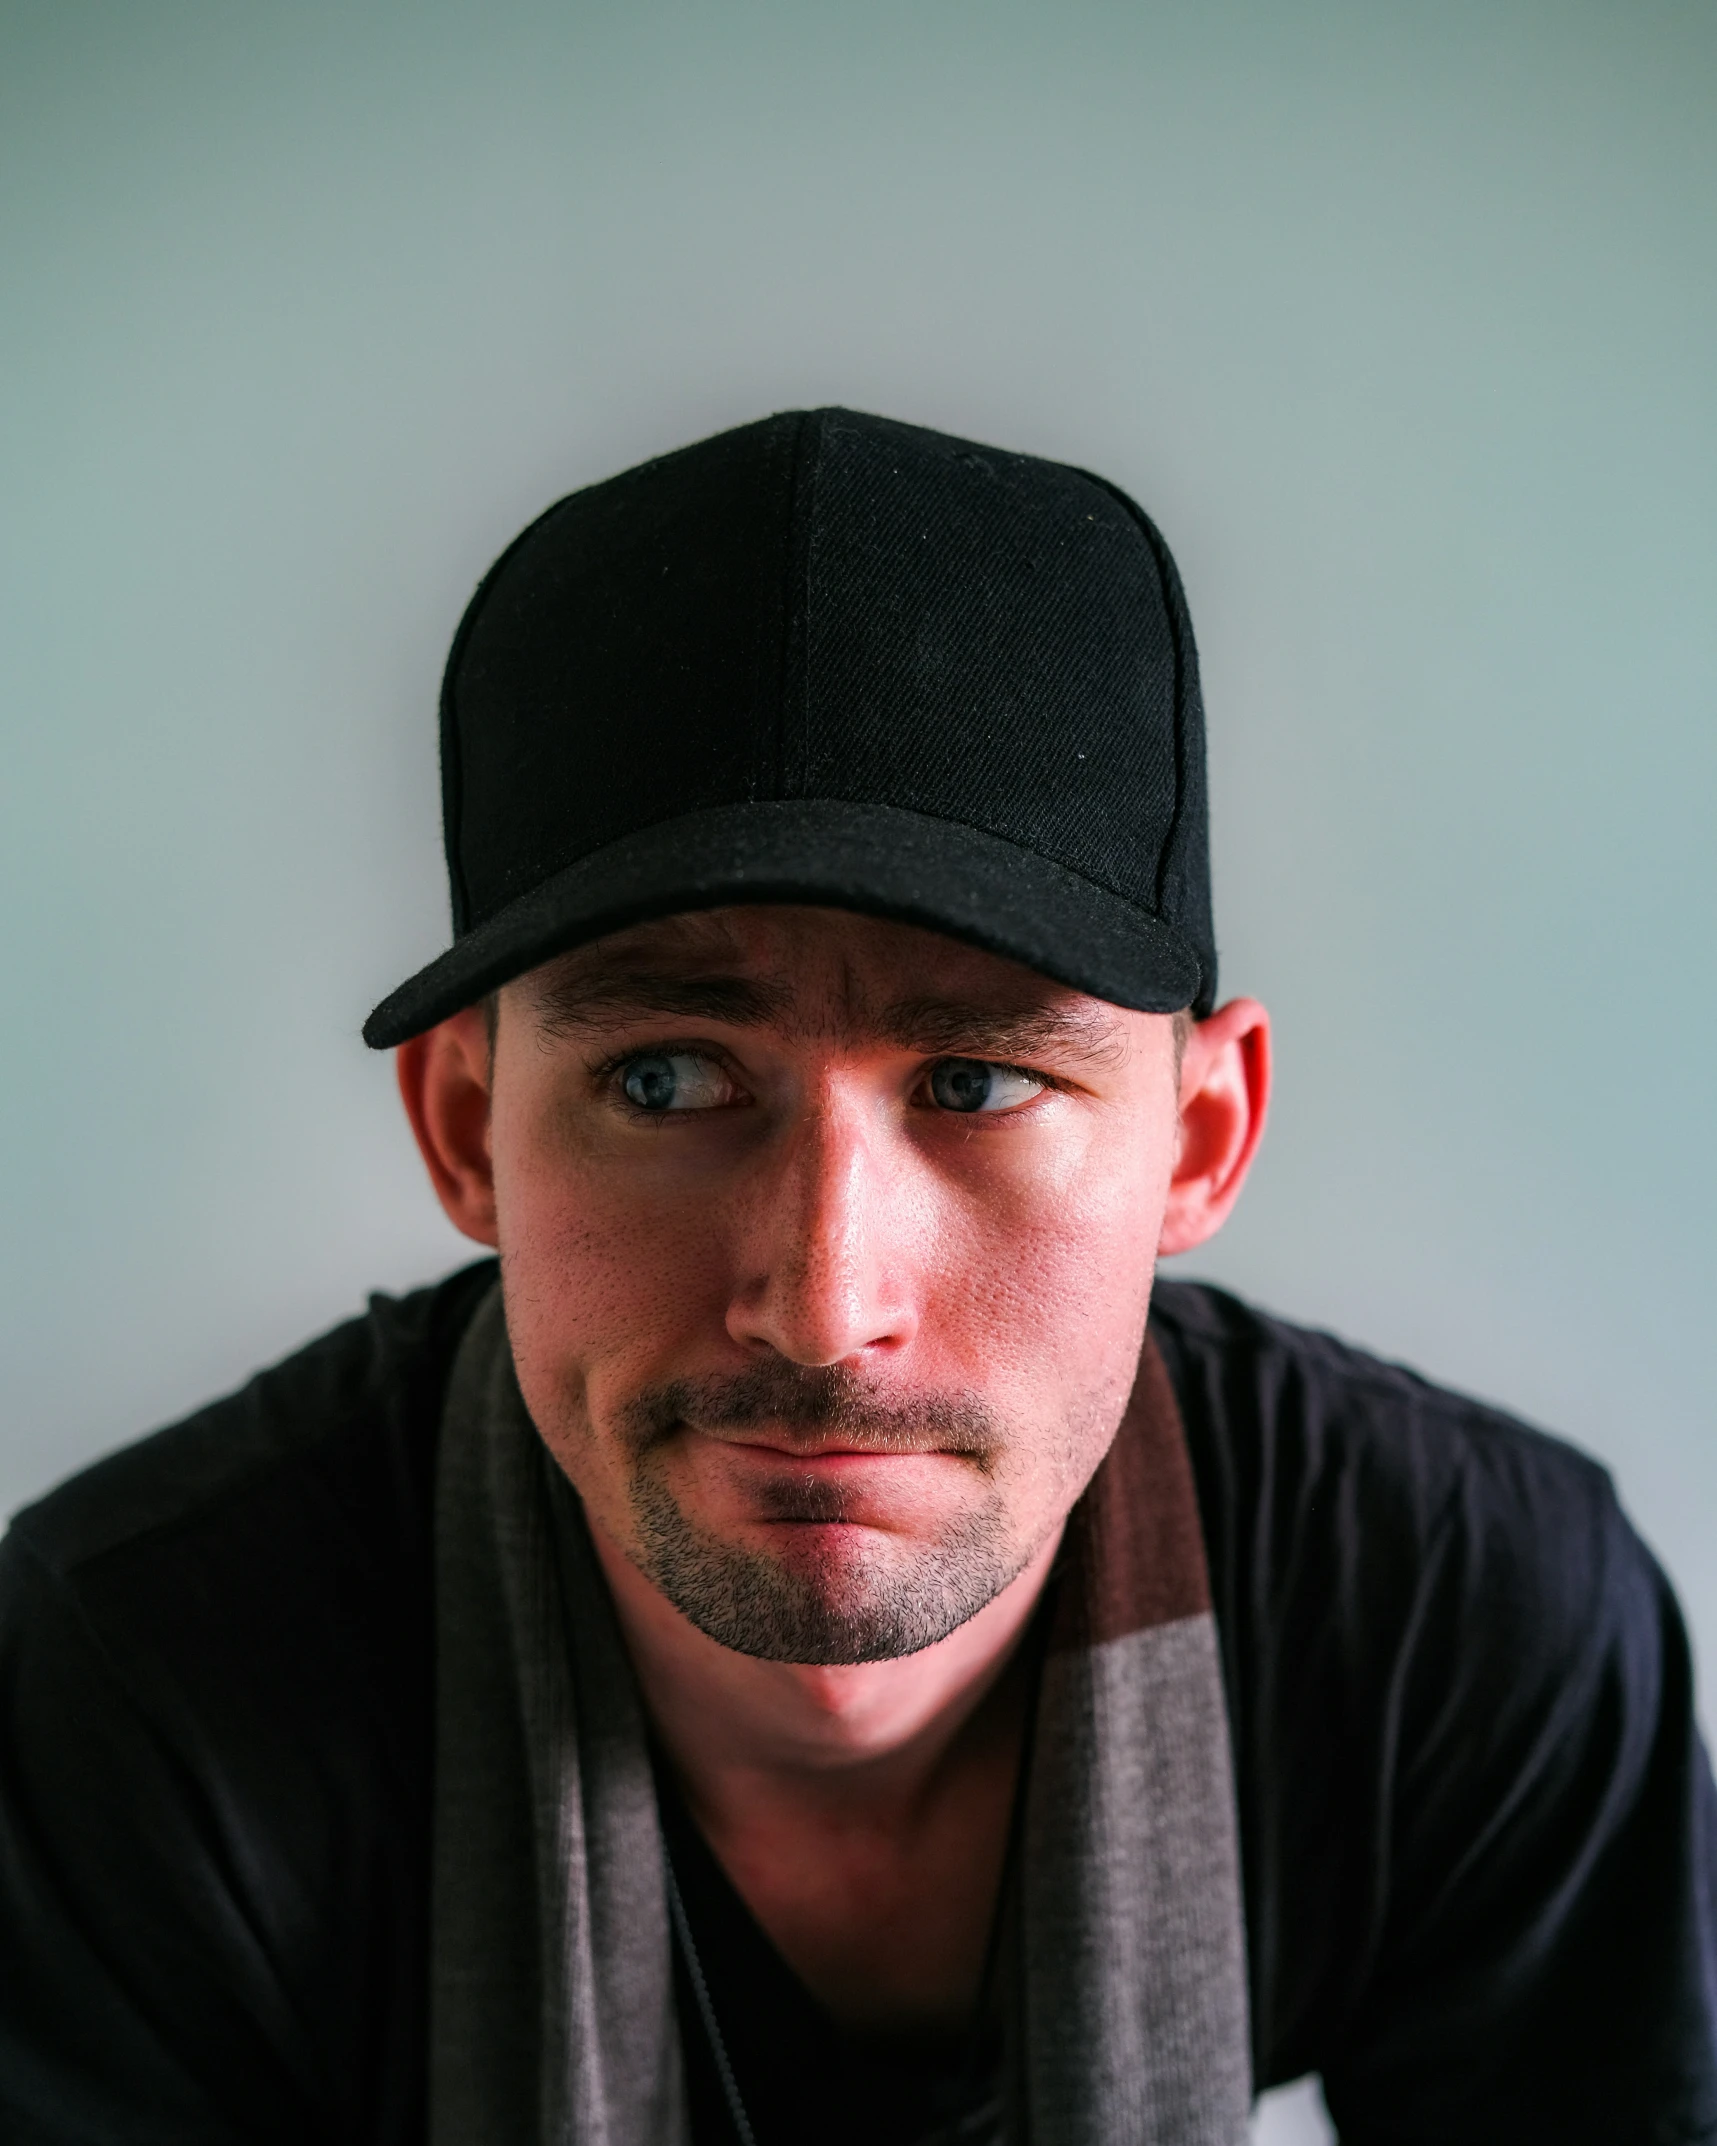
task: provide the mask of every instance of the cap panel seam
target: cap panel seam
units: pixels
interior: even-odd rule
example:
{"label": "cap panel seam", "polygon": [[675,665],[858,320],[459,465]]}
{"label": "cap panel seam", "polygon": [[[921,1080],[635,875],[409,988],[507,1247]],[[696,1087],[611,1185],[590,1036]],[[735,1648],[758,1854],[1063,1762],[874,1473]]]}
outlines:
{"label": "cap panel seam", "polygon": [[1166,835],[1160,846],[1155,873],[1155,905],[1160,913],[1164,901],[1169,862],[1179,842],[1187,801],[1186,727],[1187,719],[1186,699],[1188,670],[1180,609],[1166,564],[1167,546],[1152,520],[1122,488],[1092,471],[1078,469],[1076,473],[1099,487],[1125,510],[1145,538],[1149,549],[1170,634],[1173,662],[1175,800]]}
{"label": "cap panel seam", "polygon": [[805,795],[808,755],[810,565],[816,489],[822,463],[827,412],[818,409],[801,415],[796,439],[787,554],[786,616],[777,722],[777,795],[786,800]]}
{"label": "cap panel seam", "polygon": [[[1143,534],[1151,553],[1169,629],[1173,661],[1173,716],[1175,800],[1168,827],[1158,852],[1154,885],[1154,912],[1163,918],[1170,872],[1183,845],[1189,796],[1189,688],[1193,670],[1189,658],[1190,615],[1168,545],[1154,521],[1120,486],[1094,472],[1082,469],[1077,471],[1119,503]],[[1199,962],[1202,992],[1212,989],[1202,957]]]}
{"label": "cap panel seam", "polygon": [[[732,804],[767,822],[769,807],[812,814],[802,866],[817,873],[818,807],[865,816],[876,810],[994,844],[1129,914],[1185,940],[1207,1004],[1215,982],[1204,824],[1207,801],[1196,646],[1175,561],[1151,518],[1120,487],[1097,473],[957,441],[837,408],[787,410],[554,501],[501,553],[464,608],[440,683],[441,794],[456,943],[516,902],[588,855],[659,828]],[[608,583],[561,592],[557,563],[578,536],[561,514],[590,497],[595,528],[655,532],[663,574],[698,540],[697,567],[655,638],[639,643],[687,747],[668,770],[612,723],[599,734],[600,752],[531,697],[532,682],[563,683],[551,657]],[[908,568],[882,570],[880,545],[920,534],[898,523],[919,495],[880,481],[848,436],[920,449],[912,467],[927,524],[963,530],[960,489],[942,468],[948,452],[1009,479],[971,508],[985,530],[1010,513],[1109,525],[1087,563],[1097,594],[1068,569],[1021,605],[965,603],[960,576],[984,570],[956,544],[934,595],[942,639],[915,637],[918,612],[887,596]],[[918,751],[905,719],[923,724],[919,675],[939,677],[963,650],[977,677],[1011,678],[1009,648],[1033,619],[1046,655],[1011,720],[1026,724],[1018,765],[1006,723],[972,743],[973,769],[944,726]],[[1073,771],[1062,784],[1047,728],[1080,680],[1094,695],[1093,734],[1109,738],[1114,769]],[[623,514],[632,493],[603,504],[606,489],[683,459],[686,467],[665,489],[667,518]],[[625,634],[562,669],[610,688],[639,653]],[[613,597],[653,598],[648,559],[625,552]],[[1102,661],[1075,662],[1073,631],[1124,634]],[[547,526],[543,565],[524,574],[519,606],[507,578]],[[900,708],[864,688],[859,662],[872,660]],[[937,881],[926,841],[901,832],[904,851],[921,856],[925,887]],[[1124,536],[1131,526],[1151,556],[1152,584]],[[1133,634],[1116,608],[1124,595],[1146,624]],[[518,643],[522,701],[495,649],[510,660]],[[857,742],[824,758],[824,729]],[[509,782],[534,784],[511,817]],[[990,889],[1011,914],[1006,867]]]}

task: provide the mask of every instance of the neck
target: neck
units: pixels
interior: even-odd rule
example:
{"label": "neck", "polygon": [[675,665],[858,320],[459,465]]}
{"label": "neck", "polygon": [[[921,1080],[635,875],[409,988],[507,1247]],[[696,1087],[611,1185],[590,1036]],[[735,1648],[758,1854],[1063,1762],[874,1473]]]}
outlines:
{"label": "neck", "polygon": [[909,1821],[955,1749],[969,1742],[1016,1655],[1059,1547],[1059,1530],[1011,1585],[947,1638],[908,1657],[854,1665],[824,1666],[763,1661],[722,1647],[687,1620],[593,1523],[591,1530],[653,1727],[700,1817],[720,1827],[725,1817],[783,1803],[833,1816],[861,1804],[871,1821]]}

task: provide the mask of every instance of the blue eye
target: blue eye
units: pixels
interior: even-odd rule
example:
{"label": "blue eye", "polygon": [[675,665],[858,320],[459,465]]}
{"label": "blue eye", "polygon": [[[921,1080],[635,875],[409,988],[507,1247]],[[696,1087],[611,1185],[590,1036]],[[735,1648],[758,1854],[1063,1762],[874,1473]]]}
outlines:
{"label": "blue eye", "polygon": [[660,1113],[716,1108],[734,1099],[734,1086],[718,1063],[697,1053],[649,1053],[628,1061],[622,1071],[621,1086],[629,1102],[642,1111]]}
{"label": "blue eye", "polygon": [[941,1109],[964,1114],[1012,1110],[1042,1092],[1046,1083],[1019,1069],[974,1059],[951,1058],[939,1062],[930,1073],[929,1085],[932,1098]]}

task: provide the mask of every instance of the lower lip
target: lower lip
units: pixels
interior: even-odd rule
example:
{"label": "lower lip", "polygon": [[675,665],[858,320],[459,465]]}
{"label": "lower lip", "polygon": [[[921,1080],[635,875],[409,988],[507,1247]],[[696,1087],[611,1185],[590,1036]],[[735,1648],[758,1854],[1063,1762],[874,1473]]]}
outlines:
{"label": "lower lip", "polygon": [[[963,1495],[956,1456],[937,1450],[888,1453],[842,1449],[803,1452],[763,1442],[697,1437],[706,1459],[692,1468],[719,1507],[739,1518],[788,1527],[795,1532],[877,1527],[892,1531],[911,1524],[913,1516],[939,1511]],[[795,1484],[814,1500],[819,1488],[835,1509],[796,1515],[792,1509]]]}

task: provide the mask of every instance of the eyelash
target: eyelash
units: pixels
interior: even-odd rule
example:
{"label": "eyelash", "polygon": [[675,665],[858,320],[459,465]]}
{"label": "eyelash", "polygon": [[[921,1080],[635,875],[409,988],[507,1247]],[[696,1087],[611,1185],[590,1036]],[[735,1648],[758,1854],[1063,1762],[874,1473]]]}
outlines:
{"label": "eyelash", "polygon": [[[1045,1091],[1064,1092],[1069,1084],[1041,1070],[1012,1062],[984,1058],[974,1053],[947,1053],[930,1060],[913,1091],[914,1097],[926,1086],[936,1066],[952,1062],[970,1062],[984,1064],[1003,1074],[1012,1073],[1032,1082]],[[994,1130],[1021,1117],[1029,1106],[1023,1104],[1006,1111],[967,1114],[942,1111],[937,1114],[958,1117],[967,1130]]]}
{"label": "eyelash", "polygon": [[[618,1085],[618,1076],[626,1066],[645,1056],[693,1055],[708,1058],[723,1068],[743,1094],[745,1085],[728,1055],[706,1041],[668,1039],[615,1053],[590,1065],[589,1076],[596,1089],[613,1091],[630,1118],[657,1126],[667,1123],[676,1113],[642,1110],[631,1104]],[[993,1066],[999,1072],[1014,1073],[1039,1084],[1046,1092],[1066,1092],[1071,1084],[1041,1069],[1005,1061],[982,1058],[981,1054],[950,1052],[930,1058],[912,1092],[915,1099],[936,1065],[967,1058]],[[962,1120],[966,1130],[994,1130],[1024,1114],[1023,1108],[1005,1112],[975,1113]]]}
{"label": "eyelash", "polygon": [[726,1051],[706,1040],[669,1038],[625,1049],[601,1060],[592,1062],[589,1069],[591,1079],[600,1083],[613,1078],[622,1068],[643,1058],[660,1056],[689,1055],[708,1059],[728,1070],[737,1081],[738,1076]]}

